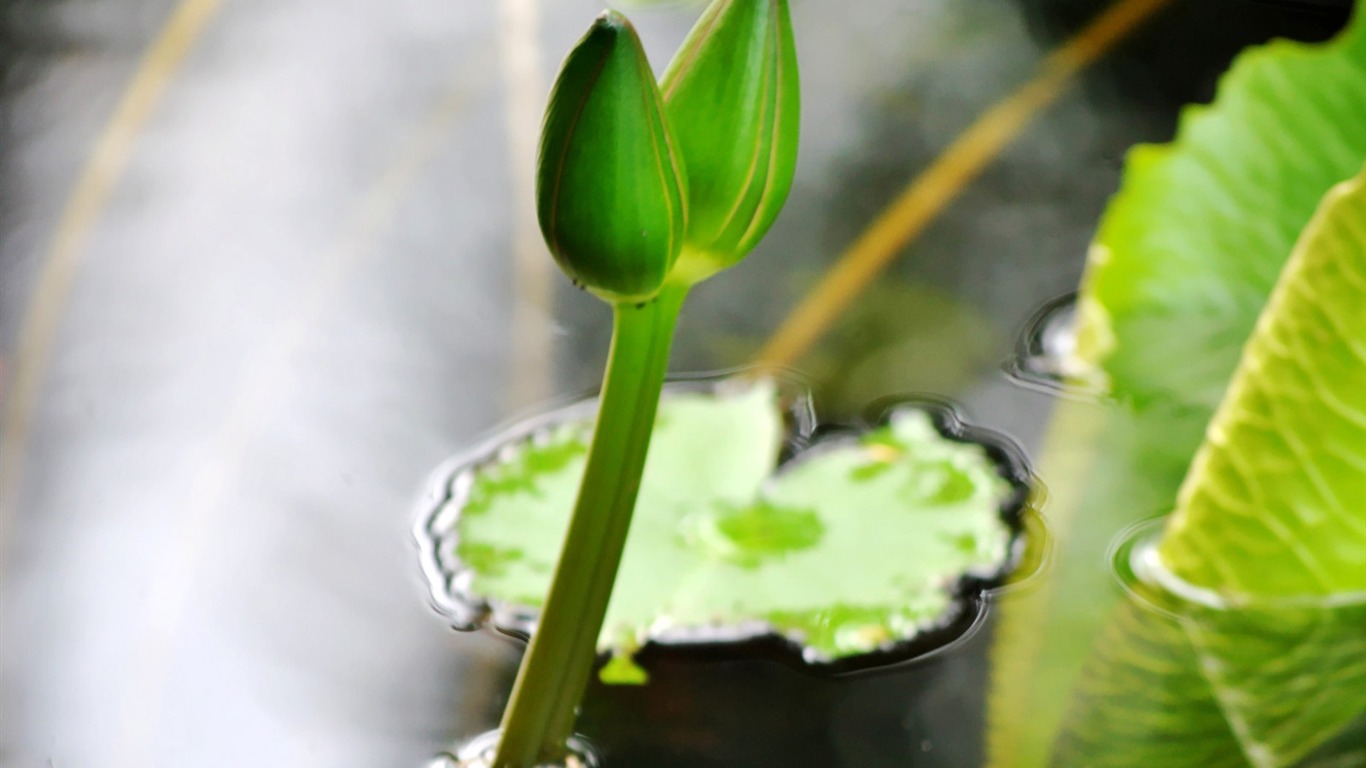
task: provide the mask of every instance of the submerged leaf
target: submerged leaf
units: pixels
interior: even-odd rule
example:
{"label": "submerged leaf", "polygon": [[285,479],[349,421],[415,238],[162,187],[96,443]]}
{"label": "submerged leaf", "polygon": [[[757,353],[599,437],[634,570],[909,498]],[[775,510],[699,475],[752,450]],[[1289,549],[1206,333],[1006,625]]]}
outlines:
{"label": "submerged leaf", "polygon": [[1050,759],[1021,765],[1079,768],[1102,765],[1118,768],[1161,766],[1168,768],[1246,768],[1247,762],[1201,671],[1199,659],[1176,620],[1136,601],[1130,601],[1115,612],[1096,639],[1094,652],[1084,657],[1085,664]]}
{"label": "submerged leaf", "polygon": [[[980,446],[942,438],[923,411],[896,411],[888,424],[863,437],[826,438],[774,471],[783,437],[783,420],[774,385],[763,382],[728,395],[677,393],[663,399],[630,536],[598,648],[616,654],[610,675],[633,680],[637,674],[624,658],[647,642],[717,642],[776,633],[801,646],[808,661],[828,661],[888,648],[954,619],[955,587],[964,575],[994,576],[1007,565],[1014,533],[1000,513],[1015,492]],[[489,602],[498,616],[535,614],[547,588],[584,462],[576,447],[588,439],[589,421],[574,420],[513,441],[475,465],[440,518],[454,518],[458,580],[469,599]],[[550,455],[574,457],[566,462],[546,462]]]}

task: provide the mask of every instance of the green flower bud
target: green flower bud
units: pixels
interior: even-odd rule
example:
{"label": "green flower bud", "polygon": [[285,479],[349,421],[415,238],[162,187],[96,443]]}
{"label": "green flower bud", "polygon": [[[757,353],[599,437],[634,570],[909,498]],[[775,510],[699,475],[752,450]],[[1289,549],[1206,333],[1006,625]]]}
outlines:
{"label": "green flower bud", "polygon": [[636,32],[624,15],[609,11],[600,16],[567,57],[551,93],[543,127],[537,177],[538,219],[550,251],[570,278],[612,303],[645,301],[655,295],[678,257],[686,224],[686,177],[664,114],[660,93]]}
{"label": "green flower bud", "polygon": [[687,38],[664,75],[662,85],[667,111],[686,164],[690,190],[688,227],[680,278],[692,282],[740,261],[763,237],[786,200],[794,175],[799,134],[800,102],[796,54],[787,0],[714,0]]}

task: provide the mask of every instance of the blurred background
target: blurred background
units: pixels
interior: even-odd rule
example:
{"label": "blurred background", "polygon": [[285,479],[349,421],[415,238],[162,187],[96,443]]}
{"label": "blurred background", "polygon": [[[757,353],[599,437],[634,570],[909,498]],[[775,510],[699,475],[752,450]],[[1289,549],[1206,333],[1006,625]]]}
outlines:
{"label": "blurred background", "polygon": [[[605,356],[610,313],[556,272],[535,229],[531,182],[541,107],[558,62],[600,8],[600,0],[0,0],[0,766],[74,768],[173,766],[411,766],[496,722],[518,653],[510,641],[452,633],[428,604],[410,532],[428,474],[444,459],[511,420],[594,388]],[[853,301],[782,361],[810,379],[826,419],[851,420],[878,398],[926,391],[960,401],[973,421],[1033,446],[1048,418],[1049,398],[1011,384],[1001,370],[1030,314],[1077,286],[1088,241],[1132,144],[1169,139],[1180,104],[1210,99],[1217,76],[1240,48],[1276,36],[1323,40],[1344,23],[1347,2],[1124,1],[1131,11],[1093,63],[1030,112],[1022,130]],[[675,349],[675,371],[708,371],[747,364],[864,230],[984,112],[1035,77],[1046,57],[1113,4],[1100,0],[792,0],[804,83],[802,154],[790,202],[768,238],[743,265],[693,292]],[[700,11],[698,4],[626,4],[659,71]]]}

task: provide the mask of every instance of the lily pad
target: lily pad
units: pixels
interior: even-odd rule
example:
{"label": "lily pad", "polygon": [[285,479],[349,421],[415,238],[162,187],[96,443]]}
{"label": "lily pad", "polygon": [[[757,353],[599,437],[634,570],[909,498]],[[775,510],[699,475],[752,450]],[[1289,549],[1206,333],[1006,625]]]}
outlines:
{"label": "lily pad", "polygon": [[[622,660],[647,643],[684,644],[745,641],[776,634],[799,646],[807,663],[827,663],[894,648],[927,630],[945,626],[960,614],[959,588],[966,577],[990,579],[1001,575],[1012,561],[1016,533],[1008,514],[1023,499],[1022,469],[999,465],[984,446],[942,435],[926,409],[898,408],[880,426],[858,433],[835,433],[810,441],[809,420],[796,418],[797,435],[789,437],[782,399],[774,383],[727,381],[708,391],[668,389],[661,404],[631,531],[598,649],[617,656],[607,672],[619,682],[637,682],[638,672]],[[528,634],[546,593],[585,461],[593,402],[572,406],[511,432],[453,467],[447,477],[447,492],[424,527],[438,601],[456,612],[457,623],[471,628],[485,622],[512,634]],[[779,463],[785,447],[808,443],[795,456]]]}

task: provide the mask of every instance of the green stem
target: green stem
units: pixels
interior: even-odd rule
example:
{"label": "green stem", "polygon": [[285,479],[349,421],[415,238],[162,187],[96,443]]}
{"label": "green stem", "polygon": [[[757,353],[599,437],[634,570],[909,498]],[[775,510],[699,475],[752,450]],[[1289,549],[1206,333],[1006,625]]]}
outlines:
{"label": "green stem", "polygon": [[494,760],[494,768],[523,768],[563,759],[579,705],[597,656],[597,644],[626,539],[643,469],[676,322],[687,288],[666,286],[655,300],[643,306],[623,304],[614,307],[614,330],[595,429],[578,498],[548,596],[522,664],[502,723],[503,734]]}

